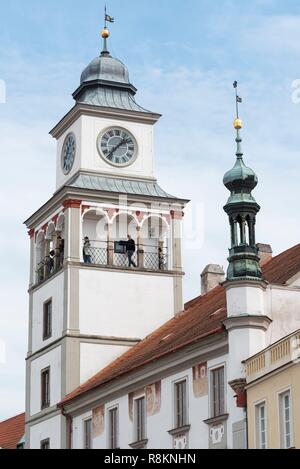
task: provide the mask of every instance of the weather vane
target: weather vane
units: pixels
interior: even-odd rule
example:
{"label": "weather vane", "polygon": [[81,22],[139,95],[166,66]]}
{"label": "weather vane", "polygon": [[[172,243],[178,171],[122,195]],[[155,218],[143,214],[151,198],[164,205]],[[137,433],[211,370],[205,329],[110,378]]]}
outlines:
{"label": "weather vane", "polygon": [[242,99],[238,94],[238,82],[236,81],[234,81],[233,86],[235,90],[236,94],[236,118],[234,122],[234,126],[236,130],[238,130],[242,128],[242,121],[239,116],[239,103],[240,105],[243,101]]}
{"label": "weather vane", "polygon": [[105,21],[104,28],[107,29],[107,25],[108,21],[110,23],[114,23],[115,19],[114,21],[114,18],[107,14],[107,7],[105,3]]}

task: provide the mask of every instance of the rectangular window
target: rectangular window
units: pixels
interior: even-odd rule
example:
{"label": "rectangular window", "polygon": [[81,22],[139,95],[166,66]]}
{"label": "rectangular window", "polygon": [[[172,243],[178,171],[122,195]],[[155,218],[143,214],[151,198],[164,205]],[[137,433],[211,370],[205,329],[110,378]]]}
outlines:
{"label": "rectangular window", "polygon": [[141,397],[143,398],[136,399],[135,402],[135,437],[137,442],[142,441],[146,439],[146,402],[145,397]]}
{"label": "rectangular window", "polygon": [[45,303],[44,302],[43,313],[43,340],[46,340],[52,337],[52,300],[49,301]]}
{"label": "rectangular window", "polygon": [[175,386],[175,424],[176,428],[180,428],[185,426],[188,424],[187,417],[187,384],[186,380],[174,384],[176,385]]}
{"label": "rectangular window", "polygon": [[109,448],[112,449],[117,449],[118,447],[118,407],[109,410]]}
{"label": "rectangular window", "polygon": [[41,406],[42,410],[47,408],[50,407],[50,368],[47,368],[41,372]]}
{"label": "rectangular window", "polygon": [[84,421],[84,449],[88,450],[91,449],[92,449],[92,419],[89,419]]}
{"label": "rectangular window", "polygon": [[40,449],[43,450],[49,450],[50,448],[50,440],[48,439],[41,441],[40,445]]}
{"label": "rectangular window", "polygon": [[281,447],[285,449],[290,449],[293,445],[292,425],[291,406],[291,394],[289,390],[279,396],[280,423],[281,443]]}
{"label": "rectangular window", "polygon": [[211,371],[211,391],[212,413],[212,417],[217,417],[225,413],[225,397],[224,374],[224,367],[222,367]]}
{"label": "rectangular window", "polygon": [[256,413],[256,445],[258,449],[267,449],[267,423],[266,404],[264,403],[260,403],[262,404],[257,405],[255,415]]}

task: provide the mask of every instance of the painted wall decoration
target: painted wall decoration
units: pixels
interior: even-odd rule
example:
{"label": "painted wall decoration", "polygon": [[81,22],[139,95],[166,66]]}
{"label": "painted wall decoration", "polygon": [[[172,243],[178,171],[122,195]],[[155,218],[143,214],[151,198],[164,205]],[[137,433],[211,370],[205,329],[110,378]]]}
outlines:
{"label": "painted wall decoration", "polygon": [[133,422],[133,406],[134,400],[145,395],[145,388],[142,388],[128,395],[128,396],[129,416],[131,421]]}
{"label": "painted wall decoration", "polygon": [[159,413],[161,408],[161,381],[159,381],[152,385],[148,386],[147,386],[146,390],[147,406],[147,416],[151,416],[155,415]]}
{"label": "painted wall decoration", "polygon": [[207,363],[203,363],[193,367],[193,389],[194,395],[196,398],[200,398],[208,395],[208,376]]}
{"label": "painted wall decoration", "polygon": [[105,428],[105,406],[103,405],[93,410],[92,420],[93,422],[93,437],[95,438],[100,436],[104,432]]}
{"label": "painted wall decoration", "polygon": [[133,406],[134,400],[142,396],[146,396],[147,412],[147,416],[151,416],[155,415],[160,412],[161,406],[161,381],[155,383],[132,393],[128,394],[129,416],[131,421],[133,421]]}

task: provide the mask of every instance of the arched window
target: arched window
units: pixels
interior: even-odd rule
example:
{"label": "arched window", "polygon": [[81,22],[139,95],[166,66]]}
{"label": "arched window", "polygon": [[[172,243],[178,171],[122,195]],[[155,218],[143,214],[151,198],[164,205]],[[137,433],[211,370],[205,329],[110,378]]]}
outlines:
{"label": "arched window", "polygon": [[44,273],[45,261],[45,248],[46,244],[45,239],[45,234],[44,232],[40,232],[37,237],[36,240],[36,265],[37,283],[39,283],[44,280],[45,272]]}
{"label": "arched window", "polygon": [[141,229],[141,237],[143,241],[144,255],[144,267],[153,270],[168,270],[170,257],[169,246],[170,229],[168,224],[165,219],[157,215],[151,215],[144,220]]}
{"label": "arched window", "polygon": [[83,245],[82,256],[83,254],[83,261],[87,264],[104,265],[108,265],[108,252],[109,248],[108,241],[108,219],[105,213],[97,209],[93,209],[86,212],[83,217],[82,223]]}

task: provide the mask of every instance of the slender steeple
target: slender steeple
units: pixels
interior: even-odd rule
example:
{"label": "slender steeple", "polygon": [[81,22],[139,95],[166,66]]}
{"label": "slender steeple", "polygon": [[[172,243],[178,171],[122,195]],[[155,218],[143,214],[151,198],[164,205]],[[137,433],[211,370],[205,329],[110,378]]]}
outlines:
{"label": "slender steeple", "polygon": [[234,127],[236,131],[236,140],[237,146],[236,157],[236,162],[233,168],[224,175],[224,184],[231,194],[223,210],[228,214],[231,230],[231,245],[229,259],[229,266],[227,274],[227,280],[231,281],[241,279],[258,280],[262,279],[262,274],[259,262],[258,250],[256,246],[255,233],[256,215],[260,211],[260,207],[253,196],[252,192],[258,184],[258,179],[254,171],[245,165],[243,157],[241,131],[243,124],[239,116],[239,105],[242,101],[237,92],[237,82],[234,82],[234,87],[236,91],[236,118],[234,122]]}
{"label": "slender steeple", "polygon": [[114,18],[107,14],[107,8],[105,4],[104,21],[104,29],[102,30],[101,35],[103,39],[103,49],[101,53],[101,56],[110,56],[110,54],[108,50],[108,39],[110,35],[110,33],[107,27],[107,23],[114,23]]}

